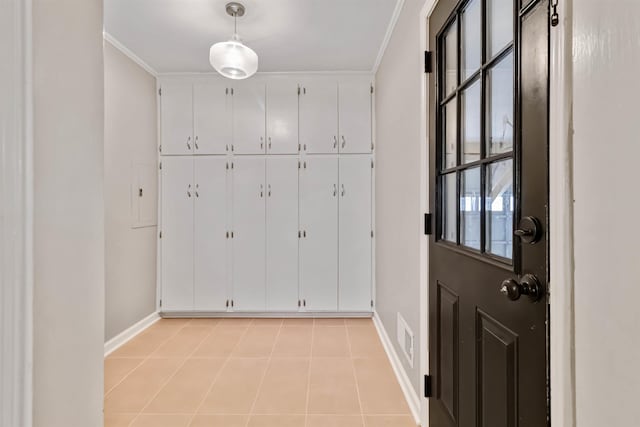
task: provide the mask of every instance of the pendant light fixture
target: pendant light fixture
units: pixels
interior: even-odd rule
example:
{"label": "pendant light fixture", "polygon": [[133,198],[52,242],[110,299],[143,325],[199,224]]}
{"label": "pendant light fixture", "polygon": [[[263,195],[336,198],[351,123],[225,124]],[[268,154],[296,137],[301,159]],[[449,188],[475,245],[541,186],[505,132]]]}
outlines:
{"label": "pendant light fixture", "polygon": [[245,8],[242,4],[235,2],[231,2],[226,5],[226,10],[228,14],[234,18],[234,33],[230,41],[215,43],[210,49],[210,62],[213,68],[225,77],[238,80],[248,78],[257,72],[258,66],[258,55],[251,49],[243,44],[237,32],[237,17],[242,17],[245,13]]}

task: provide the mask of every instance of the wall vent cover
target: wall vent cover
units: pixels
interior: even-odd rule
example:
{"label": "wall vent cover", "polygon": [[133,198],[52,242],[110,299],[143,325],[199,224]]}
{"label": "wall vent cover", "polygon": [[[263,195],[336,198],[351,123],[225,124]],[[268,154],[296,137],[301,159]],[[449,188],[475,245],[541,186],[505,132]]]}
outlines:
{"label": "wall vent cover", "polygon": [[400,347],[405,357],[412,368],[413,368],[414,358],[414,335],[407,323],[399,312],[397,315],[397,340]]}

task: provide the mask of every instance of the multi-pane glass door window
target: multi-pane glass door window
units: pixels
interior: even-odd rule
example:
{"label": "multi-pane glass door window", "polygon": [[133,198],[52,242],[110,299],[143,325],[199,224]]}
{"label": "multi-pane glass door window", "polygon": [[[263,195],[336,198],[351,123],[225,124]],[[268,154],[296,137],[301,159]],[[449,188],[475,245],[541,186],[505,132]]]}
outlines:
{"label": "multi-pane glass door window", "polygon": [[516,121],[514,45],[515,33],[514,0],[470,0],[453,16],[438,37],[438,160],[438,240],[509,262],[513,259],[513,243],[515,176],[514,141]]}

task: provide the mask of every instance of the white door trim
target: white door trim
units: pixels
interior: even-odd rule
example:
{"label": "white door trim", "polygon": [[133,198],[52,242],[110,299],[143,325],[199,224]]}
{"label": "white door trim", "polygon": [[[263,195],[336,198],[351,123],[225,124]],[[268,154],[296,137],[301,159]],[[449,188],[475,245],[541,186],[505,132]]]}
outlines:
{"label": "white door trim", "polygon": [[32,46],[31,0],[8,0],[2,4],[2,23],[0,31],[0,62],[11,65],[0,70],[0,119],[0,292],[3,296],[0,312],[0,427],[32,426],[32,413],[33,271],[33,144]]}
{"label": "white door trim", "polygon": [[[551,29],[550,64],[550,183],[550,276],[551,295],[550,302],[551,333],[550,340],[551,352],[550,359],[551,381],[551,426],[575,427],[575,379],[574,326],[573,199],[572,130],[571,125],[572,101],[572,0],[565,0],[558,3],[558,11],[561,18],[559,25]],[[420,73],[421,89],[421,123],[420,127],[421,149],[420,194],[420,216],[422,221],[424,212],[428,212],[428,116],[429,112],[427,80],[423,70],[416,70]],[[420,245],[420,301],[421,311],[420,338],[421,352],[420,369],[422,374],[428,374],[428,239],[424,235]],[[439,0],[426,0],[418,17],[420,24],[420,51],[431,50],[427,45],[429,27],[426,20]],[[428,400],[423,398],[421,402],[422,425],[428,427]],[[421,397],[424,390],[421,384]]]}

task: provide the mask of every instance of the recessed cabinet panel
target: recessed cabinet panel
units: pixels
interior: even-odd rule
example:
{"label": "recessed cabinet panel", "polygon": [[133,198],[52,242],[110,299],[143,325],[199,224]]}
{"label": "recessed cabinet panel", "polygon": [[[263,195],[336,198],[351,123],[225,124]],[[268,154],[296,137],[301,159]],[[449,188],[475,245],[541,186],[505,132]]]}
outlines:
{"label": "recessed cabinet panel", "polygon": [[162,311],[173,311],[192,310],[194,301],[193,279],[194,275],[193,265],[194,245],[193,237],[194,221],[193,157],[165,157],[162,161],[162,231],[161,247],[162,271]]}
{"label": "recessed cabinet panel", "polygon": [[341,153],[370,153],[372,148],[371,99],[371,85],[367,82],[350,82],[340,83],[339,90],[339,149]]}
{"label": "recessed cabinet panel", "polygon": [[192,154],[194,149],[193,132],[193,106],[192,87],[191,83],[181,82],[165,82],[161,88],[162,93],[161,96],[161,146],[162,154],[169,155]]}
{"label": "recessed cabinet panel", "polygon": [[301,84],[300,107],[300,143],[303,151],[311,154],[318,153],[338,153],[338,147],[338,86],[336,81],[330,80],[318,80],[316,81],[308,81]]}
{"label": "recessed cabinet panel", "polygon": [[231,141],[231,111],[228,104],[227,86],[224,81],[215,81],[217,82],[197,83],[194,86],[194,154],[224,154],[226,151],[226,147]]}
{"label": "recessed cabinet panel", "polygon": [[265,180],[265,160],[263,156],[234,157],[233,164],[233,225],[232,229],[233,235],[232,241],[233,251],[233,289],[234,311],[265,311],[266,294],[265,289],[265,199],[266,195]]}
{"label": "recessed cabinet panel", "polygon": [[266,146],[265,141],[265,84],[253,81],[244,81],[233,86],[233,93],[232,97],[233,107],[233,152],[236,154],[258,154],[265,153]]}
{"label": "recessed cabinet panel", "polygon": [[372,178],[371,155],[355,155],[353,156],[342,156],[339,161],[339,307],[340,311],[371,311],[372,261],[372,193],[371,188]]}
{"label": "recessed cabinet panel", "polygon": [[336,311],[338,307],[338,184],[338,159],[334,156],[307,157],[300,171],[300,214],[302,234],[301,243],[301,290],[307,311]]}
{"label": "recessed cabinet panel", "polygon": [[226,159],[222,157],[201,156],[195,158],[194,183],[194,202],[195,206],[194,215],[195,220],[194,231],[194,310],[199,311],[224,311],[227,298],[227,240],[226,233],[227,229],[226,216],[227,209],[226,196]]}
{"label": "recessed cabinet panel", "polygon": [[267,122],[267,141],[266,149],[268,154],[294,154],[298,152],[298,83],[294,80],[276,80],[267,84],[267,108],[266,112]]}
{"label": "recessed cabinet panel", "polygon": [[298,311],[298,291],[298,156],[278,156],[267,158],[266,237],[266,282],[267,310],[280,311]]}

